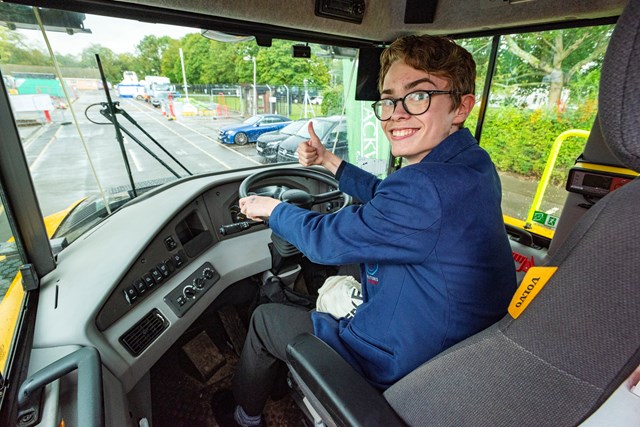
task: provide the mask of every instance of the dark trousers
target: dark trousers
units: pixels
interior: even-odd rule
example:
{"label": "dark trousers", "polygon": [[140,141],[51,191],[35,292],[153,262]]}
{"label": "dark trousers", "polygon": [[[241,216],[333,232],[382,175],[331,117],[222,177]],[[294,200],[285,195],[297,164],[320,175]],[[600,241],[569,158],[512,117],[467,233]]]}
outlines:
{"label": "dark trousers", "polygon": [[253,416],[261,414],[279,374],[283,369],[286,353],[287,344],[300,334],[305,332],[314,333],[310,313],[307,308],[276,303],[259,305],[252,315],[247,335],[232,385],[234,398],[247,414]]}

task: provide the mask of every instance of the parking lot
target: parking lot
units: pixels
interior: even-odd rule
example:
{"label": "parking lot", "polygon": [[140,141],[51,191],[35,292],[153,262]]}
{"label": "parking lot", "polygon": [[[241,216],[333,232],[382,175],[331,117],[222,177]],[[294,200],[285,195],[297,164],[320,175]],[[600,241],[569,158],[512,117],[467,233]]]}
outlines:
{"label": "parking lot", "polygon": [[[113,192],[129,185],[129,180],[114,126],[99,113],[104,106],[99,103],[106,101],[104,94],[98,91],[83,91],[73,105],[73,114],[71,110],[53,112],[51,122],[38,126],[21,126],[20,130],[27,158],[43,212],[45,216],[63,209],[78,199],[98,191],[98,181],[104,191]],[[182,103],[174,104],[173,109],[176,119],[171,121],[159,108],[155,108],[146,102],[128,98],[115,98],[119,105],[144,132],[122,114],[117,114],[117,119],[123,130],[124,148],[135,183],[157,182],[189,174],[172,157],[176,159],[192,174],[233,169],[261,164],[253,143],[241,147],[221,144],[217,140],[218,128],[223,125],[241,121],[239,117],[207,117],[182,115]],[[78,123],[76,127],[73,118],[74,113]],[[148,133],[158,144],[143,133]],[[172,156],[166,154],[161,147]]]}

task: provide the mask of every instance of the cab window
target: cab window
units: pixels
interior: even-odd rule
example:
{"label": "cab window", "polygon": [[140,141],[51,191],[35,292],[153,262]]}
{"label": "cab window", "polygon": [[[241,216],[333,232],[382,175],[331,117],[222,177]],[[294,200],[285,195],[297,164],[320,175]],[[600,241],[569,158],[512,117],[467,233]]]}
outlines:
{"label": "cab window", "polygon": [[[486,101],[486,112],[481,132],[480,145],[488,151],[500,174],[503,191],[503,213],[518,224],[551,237],[557,225],[567,194],[564,188],[567,172],[582,152],[596,114],[600,70],[613,25],[505,35],[500,37],[496,64],[488,99],[482,99],[482,85],[476,92],[479,101],[473,114],[478,114],[479,108]],[[486,74],[488,39],[471,39],[461,43],[473,53],[478,65],[478,83]],[[542,180],[545,168],[549,168],[548,179]],[[472,116],[466,125],[473,124]]]}

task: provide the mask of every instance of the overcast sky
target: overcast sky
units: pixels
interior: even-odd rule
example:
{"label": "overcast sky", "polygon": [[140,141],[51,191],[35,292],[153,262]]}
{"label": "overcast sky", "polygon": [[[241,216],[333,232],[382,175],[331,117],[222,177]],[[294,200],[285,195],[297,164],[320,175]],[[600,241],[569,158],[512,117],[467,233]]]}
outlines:
{"label": "overcast sky", "polygon": [[[92,15],[87,15],[84,23],[84,27],[91,30],[92,34],[77,33],[71,36],[65,33],[53,32],[48,32],[47,35],[54,51],[63,54],[80,54],[84,48],[94,43],[107,47],[116,53],[133,53],[137,44],[146,35],[162,36],[167,35],[173,38],[178,39],[189,33],[199,32],[199,29],[178,27],[167,25],[138,22],[134,25],[127,25],[127,32],[118,30],[122,25],[122,20],[114,18]],[[18,30],[32,41],[32,45],[45,48],[40,31],[32,30]]]}

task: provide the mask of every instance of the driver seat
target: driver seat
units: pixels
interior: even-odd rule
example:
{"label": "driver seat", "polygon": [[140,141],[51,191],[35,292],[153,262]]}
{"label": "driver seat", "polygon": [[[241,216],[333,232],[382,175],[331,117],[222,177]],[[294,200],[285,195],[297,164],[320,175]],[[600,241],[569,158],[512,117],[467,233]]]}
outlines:
{"label": "driver seat", "polygon": [[[508,315],[491,327],[463,341],[425,363],[382,393],[376,390],[327,345],[311,335],[300,335],[288,347],[288,361],[292,375],[313,407],[327,425],[524,426],[563,426],[580,424],[599,408],[640,364],[640,283],[637,269],[640,264],[640,182],[638,178],[604,197],[587,211],[546,265],[558,267],[547,283],[516,320]],[[631,0],[619,19],[610,42],[601,74],[599,105],[599,119],[605,141],[614,155],[630,169],[640,172],[640,0]]]}

